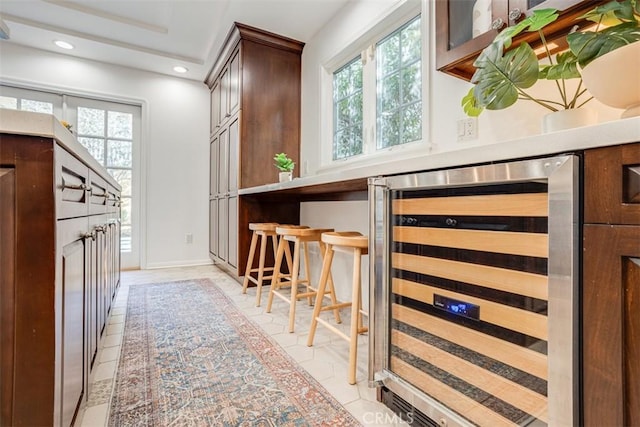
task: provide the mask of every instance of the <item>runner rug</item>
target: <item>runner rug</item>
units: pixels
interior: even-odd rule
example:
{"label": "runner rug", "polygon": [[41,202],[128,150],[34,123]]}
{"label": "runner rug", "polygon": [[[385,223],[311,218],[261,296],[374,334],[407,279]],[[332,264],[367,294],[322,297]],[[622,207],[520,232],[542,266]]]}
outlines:
{"label": "runner rug", "polygon": [[110,414],[109,426],[355,426],[359,424],[331,395],[251,320],[247,318],[215,284],[207,279],[131,286],[129,292],[125,330]]}

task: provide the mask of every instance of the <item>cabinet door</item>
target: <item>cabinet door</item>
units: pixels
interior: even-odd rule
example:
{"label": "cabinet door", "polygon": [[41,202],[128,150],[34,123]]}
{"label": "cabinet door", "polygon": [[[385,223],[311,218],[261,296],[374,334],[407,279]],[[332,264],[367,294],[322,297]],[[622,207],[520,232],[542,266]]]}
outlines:
{"label": "cabinet door", "polygon": [[0,314],[0,341],[2,345],[0,349],[0,425],[13,425],[13,397],[14,383],[17,379],[14,376],[15,332],[15,269],[16,253],[15,213],[16,207],[15,168],[0,168]]}
{"label": "cabinet door", "polygon": [[219,168],[218,161],[218,149],[219,151],[218,142],[218,136],[211,141],[210,146],[210,190],[209,195],[213,196],[218,194],[218,173]]}
{"label": "cabinet door", "polygon": [[218,176],[218,195],[224,195],[228,194],[229,190],[229,136],[228,129],[225,129],[220,132],[218,143],[218,170],[217,168]]}
{"label": "cabinet door", "polygon": [[223,261],[227,261],[228,251],[228,238],[229,234],[228,211],[228,198],[225,197],[218,199],[218,257]]}
{"label": "cabinet door", "polygon": [[238,196],[228,198],[228,252],[227,263],[233,267],[237,267],[238,255]]}
{"label": "cabinet door", "polygon": [[65,427],[72,424],[84,392],[86,381],[84,314],[85,296],[85,285],[87,277],[87,252],[85,236],[87,228],[87,222],[86,218],[58,221],[58,230],[60,265],[60,276],[59,288],[62,297],[61,306],[61,330],[57,338],[61,341],[61,367],[59,387],[60,407],[60,424]]}
{"label": "cabinet door", "polygon": [[[436,32],[436,69],[469,81],[475,70],[473,63],[478,54],[493,41],[498,32],[508,25],[513,25],[525,16],[531,14],[533,9],[554,8],[561,12],[559,20],[544,29],[548,41],[555,41],[552,46],[566,44],[564,37],[576,24],[583,26],[587,21],[577,19],[584,13],[603,1],[595,0],[451,0],[436,0],[436,20],[438,24]],[[535,35],[527,34],[513,41],[515,46],[520,38],[526,37],[534,49],[541,44]]]}
{"label": "cabinet door", "polygon": [[220,96],[220,86],[219,82],[215,82],[213,87],[211,91],[211,110],[210,133],[212,136],[218,128],[221,121]]}
{"label": "cabinet door", "polygon": [[232,114],[238,110],[240,101],[240,55],[239,51],[236,51],[230,62],[229,69],[229,113]]}
{"label": "cabinet door", "polygon": [[230,107],[229,103],[230,97],[230,71],[228,67],[223,70],[219,81],[220,87],[220,122],[223,123],[230,115]]}
{"label": "cabinet door", "polygon": [[616,224],[629,224],[640,225],[640,143],[606,147],[585,151],[585,223]]}
{"label": "cabinet door", "polygon": [[219,236],[218,223],[218,199],[214,198],[209,201],[210,206],[209,207],[209,247],[210,255],[217,257],[218,255]]}
{"label": "cabinet door", "polygon": [[234,121],[230,123],[228,134],[229,143],[228,141],[229,149],[228,171],[229,191],[232,194],[237,194],[239,173],[239,160],[238,156],[239,150],[239,119],[237,115]]}
{"label": "cabinet door", "polygon": [[584,230],[583,333],[583,393],[584,425],[588,427],[611,426],[640,426],[640,335],[640,226],[585,225]]}

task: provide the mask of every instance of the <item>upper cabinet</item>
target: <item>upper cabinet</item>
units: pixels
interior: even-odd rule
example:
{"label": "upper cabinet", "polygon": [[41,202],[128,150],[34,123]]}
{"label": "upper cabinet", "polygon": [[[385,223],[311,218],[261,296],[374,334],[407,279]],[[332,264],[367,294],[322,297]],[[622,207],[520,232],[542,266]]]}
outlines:
{"label": "upper cabinet", "polygon": [[[584,26],[589,23],[578,18],[596,5],[605,2],[598,0],[581,1],[577,0],[436,0],[436,65],[438,70],[469,81],[475,70],[473,63],[480,52],[493,41],[497,33],[505,27],[516,23],[531,13],[533,9],[552,8],[560,11],[560,18],[545,29],[545,37],[549,40],[559,39],[558,48],[563,48],[564,37],[574,25]],[[535,48],[539,41],[538,33],[528,33],[515,38],[514,45],[520,40],[527,40]]]}

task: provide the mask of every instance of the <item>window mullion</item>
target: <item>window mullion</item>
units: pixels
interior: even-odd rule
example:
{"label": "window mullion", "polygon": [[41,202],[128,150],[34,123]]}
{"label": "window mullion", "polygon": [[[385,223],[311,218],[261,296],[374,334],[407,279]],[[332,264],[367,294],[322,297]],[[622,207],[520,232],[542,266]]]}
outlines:
{"label": "window mullion", "polygon": [[375,47],[371,44],[363,53],[364,58],[363,63],[363,146],[363,153],[366,154],[374,153],[376,148],[376,133],[375,129],[376,115],[376,104],[377,100],[376,87]]}

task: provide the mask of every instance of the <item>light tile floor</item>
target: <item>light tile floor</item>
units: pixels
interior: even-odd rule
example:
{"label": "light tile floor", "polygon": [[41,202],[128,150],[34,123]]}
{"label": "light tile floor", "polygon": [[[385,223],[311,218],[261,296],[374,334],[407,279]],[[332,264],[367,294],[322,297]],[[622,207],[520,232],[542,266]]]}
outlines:
{"label": "light tile floor", "polygon": [[[108,425],[108,415],[124,327],[129,287],[141,284],[200,278],[211,278],[248,317],[252,319],[265,331],[351,413],[364,425],[389,426],[406,425],[384,405],[376,401],[375,389],[367,388],[368,336],[361,335],[358,342],[358,361],[357,384],[349,385],[347,381],[348,359],[348,343],[319,324],[312,348],[306,345],[312,308],[302,300],[297,305],[295,333],[287,333],[289,304],[275,297],[271,313],[265,313],[269,288],[264,288],[261,307],[255,307],[255,288],[249,288],[247,295],[241,293],[241,285],[214,265],[122,272],[121,283],[96,360],[97,365],[89,379],[92,385],[88,400],[80,410],[76,424],[82,427],[102,427]],[[348,310],[341,310],[342,322],[341,328],[348,334],[349,316]],[[323,313],[333,322],[333,313]]]}

